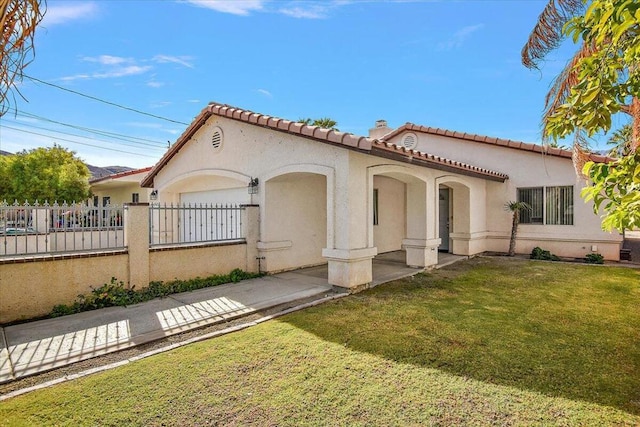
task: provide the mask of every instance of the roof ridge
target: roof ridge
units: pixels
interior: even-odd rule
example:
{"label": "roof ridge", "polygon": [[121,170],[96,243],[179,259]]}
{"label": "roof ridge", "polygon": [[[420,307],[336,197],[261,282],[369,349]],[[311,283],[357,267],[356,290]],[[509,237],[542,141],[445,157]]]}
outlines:
{"label": "roof ridge", "polygon": [[[472,133],[455,131],[442,128],[424,126],[407,121],[404,125],[385,135],[381,140],[388,140],[395,137],[405,131],[408,130],[449,137],[453,137],[466,140],[527,151],[533,152],[537,152],[558,157],[569,158],[573,158],[573,150],[569,150],[565,149],[521,141]],[[589,153],[589,159],[598,162],[605,162],[612,161],[612,158],[595,153]]]}

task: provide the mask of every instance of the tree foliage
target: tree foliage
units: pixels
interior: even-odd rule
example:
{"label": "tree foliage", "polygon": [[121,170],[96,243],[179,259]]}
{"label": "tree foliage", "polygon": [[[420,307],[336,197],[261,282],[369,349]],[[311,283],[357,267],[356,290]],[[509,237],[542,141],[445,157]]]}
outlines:
{"label": "tree foliage", "polygon": [[22,79],[24,69],[34,58],[33,40],[36,27],[43,18],[46,7],[46,0],[0,0],[0,27],[2,31],[0,39],[0,117],[9,109],[9,99],[12,95],[12,91],[16,89],[15,83]]}
{"label": "tree foliage", "polygon": [[632,154],[625,156],[610,164],[588,162],[584,168],[584,173],[592,181],[592,185],[585,187],[580,194],[587,201],[594,200],[594,213],[599,214],[601,207],[606,213],[602,222],[603,229],[608,230],[617,229],[621,231],[640,227],[640,150]]}
{"label": "tree foliage", "polygon": [[298,123],[303,123],[307,125],[317,126],[323,128],[338,131],[337,125],[337,121],[327,117],[315,119],[308,118],[298,119]]}
{"label": "tree foliage", "polygon": [[[594,209],[599,213],[599,207],[604,209],[602,228],[609,230],[640,227],[640,203],[634,202],[628,192],[638,190],[637,151],[640,141],[640,3],[634,0],[550,0],[522,52],[523,65],[536,69],[540,61],[550,51],[557,47],[562,39],[569,38],[579,45],[577,52],[554,82],[546,100],[543,118],[543,139],[553,141],[574,135],[574,161],[578,170],[593,184],[581,191],[585,200],[594,200]],[[609,165],[586,162],[586,137],[610,131],[612,127],[612,117],[619,113],[631,116],[630,135],[622,157]]]}
{"label": "tree foliage", "polygon": [[20,202],[27,201],[31,203],[38,201],[61,202],[84,201],[89,197],[90,193],[88,180],[90,175],[88,168],[80,159],[76,157],[74,152],[58,146],[50,148],[39,148],[7,156],[0,156],[0,201],[12,202],[16,200]]}

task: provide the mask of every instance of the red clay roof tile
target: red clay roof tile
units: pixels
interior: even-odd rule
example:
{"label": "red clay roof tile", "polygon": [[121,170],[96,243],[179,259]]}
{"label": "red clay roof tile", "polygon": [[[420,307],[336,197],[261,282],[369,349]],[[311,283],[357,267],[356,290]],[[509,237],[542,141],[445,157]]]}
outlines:
{"label": "red clay roof tile", "polygon": [[[193,136],[197,131],[212,115],[224,117],[250,124],[269,128],[276,131],[283,132],[341,146],[368,154],[385,157],[391,157],[397,160],[483,178],[501,181],[508,179],[507,175],[501,173],[480,168],[416,151],[398,147],[383,140],[377,140],[365,137],[304,124],[260,114],[223,104],[212,103],[205,107],[154,167],[140,185],[144,187],[152,187],[154,177],[170,160]],[[433,128],[428,128],[407,123],[398,129],[406,130],[408,129],[443,135],[451,135],[460,134],[460,138],[469,139],[470,135]],[[394,131],[384,138],[389,139],[390,135],[398,135],[399,131]],[[474,140],[481,137],[473,135]]]}

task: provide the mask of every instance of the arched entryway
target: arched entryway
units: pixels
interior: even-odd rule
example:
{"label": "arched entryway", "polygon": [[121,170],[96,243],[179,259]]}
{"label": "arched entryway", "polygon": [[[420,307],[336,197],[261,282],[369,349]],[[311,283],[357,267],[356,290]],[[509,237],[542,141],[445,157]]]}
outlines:
{"label": "arched entryway", "polygon": [[328,199],[328,171],[315,169],[311,171],[306,167],[300,167],[277,171],[266,177],[262,185],[260,201],[261,199],[260,241],[258,245],[263,271],[274,272],[327,263],[322,252],[331,236],[328,225],[331,214]]}
{"label": "arched entryway", "polygon": [[441,253],[450,253],[458,255],[470,255],[472,250],[470,247],[471,237],[471,190],[461,177],[448,176],[437,179],[438,189],[438,201],[437,205],[438,211],[438,237],[442,240],[438,249]]}
{"label": "arched entryway", "polygon": [[416,267],[428,267],[437,263],[437,247],[439,243],[436,237],[435,226],[437,222],[434,216],[437,211],[433,205],[435,189],[435,182],[411,168],[395,165],[378,165],[369,168],[371,214],[369,232],[370,245],[377,248],[378,257],[383,257],[385,253],[402,250],[404,253],[406,265]]}

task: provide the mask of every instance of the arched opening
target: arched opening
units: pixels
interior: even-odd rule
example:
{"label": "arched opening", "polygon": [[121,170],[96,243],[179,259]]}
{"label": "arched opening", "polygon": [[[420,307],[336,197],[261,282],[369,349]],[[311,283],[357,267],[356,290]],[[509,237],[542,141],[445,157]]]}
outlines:
{"label": "arched opening", "polygon": [[438,249],[441,252],[450,253],[458,255],[470,255],[471,223],[471,195],[470,188],[465,184],[459,181],[449,178],[438,181],[438,202],[437,206],[438,210],[438,237],[442,240]]}
{"label": "arched opening", "polygon": [[261,237],[259,245],[260,253],[263,258],[263,270],[273,272],[327,263],[322,254],[322,250],[327,247],[327,177],[322,174],[307,172],[291,172],[269,178],[264,184],[263,206],[261,212]]}

